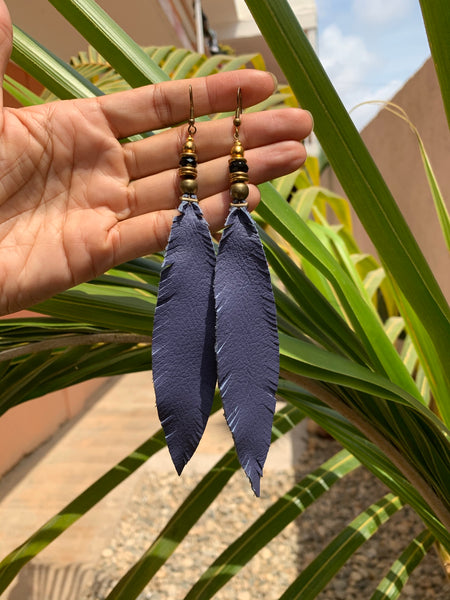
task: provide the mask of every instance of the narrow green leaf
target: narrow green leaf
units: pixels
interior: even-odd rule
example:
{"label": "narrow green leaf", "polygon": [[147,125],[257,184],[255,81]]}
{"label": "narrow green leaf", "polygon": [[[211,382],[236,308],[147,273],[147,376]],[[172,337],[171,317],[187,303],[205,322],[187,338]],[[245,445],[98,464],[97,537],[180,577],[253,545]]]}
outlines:
{"label": "narrow green leaf", "polygon": [[372,103],[380,104],[388,111],[407,123],[417,140],[425,172],[428,182],[430,191],[447,248],[450,251],[450,217],[446,206],[429,158],[419,132],[417,128],[408,116],[405,110],[400,106],[392,102],[387,102],[375,101]]}
{"label": "narrow green leaf", "polygon": [[6,73],[3,80],[3,88],[15,98],[19,102],[24,106],[32,106],[41,104],[45,101],[41,97],[35,94],[30,90],[15,80]]}
{"label": "narrow green leaf", "polygon": [[165,61],[167,57],[175,48],[175,46],[166,46],[156,47],[143,47],[144,51],[152,60],[155,63],[159,66]]}
{"label": "narrow green leaf", "polygon": [[227,55],[218,54],[210,57],[200,66],[194,75],[194,77],[203,77],[217,72],[217,67],[222,63],[230,60],[230,57]]}
{"label": "narrow green leaf", "polygon": [[401,357],[406,367],[411,374],[413,372],[417,363],[417,353],[415,349],[414,344],[409,336],[404,339],[401,355]]}
{"label": "narrow green leaf", "polygon": [[380,267],[369,272],[364,280],[364,287],[366,291],[369,298],[374,299],[373,298],[379,290],[382,283],[386,277],[384,270]]}
{"label": "narrow green leaf", "polygon": [[282,600],[313,600],[317,595],[331,580],[336,573],[363,543],[372,537],[385,522],[394,514],[404,506],[398,497],[388,493],[384,498],[372,505],[349,524],[308,566],[279,599]]}
{"label": "narrow green leaf", "polygon": [[110,286],[85,283],[60,294],[33,307],[36,312],[46,314],[64,319],[87,322],[98,326],[112,329],[151,335],[154,309],[156,304],[156,296],[145,291],[122,288],[115,285]]}
{"label": "narrow green leaf", "polygon": [[175,69],[172,75],[172,79],[184,79],[190,77],[194,74],[196,66],[205,59],[202,54],[191,52],[183,59]]}
{"label": "narrow green leaf", "polygon": [[291,203],[292,206],[304,220],[309,217],[313,206],[317,203],[319,207],[321,203],[328,204],[342,225],[350,232],[352,231],[352,224],[349,204],[347,200],[327,189],[317,186],[310,186],[304,189],[300,189],[293,197]]}
{"label": "narrow green leaf", "polygon": [[253,53],[248,54],[240,55],[236,57],[231,57],[228,63],[224,65],[221,69],[221,71],[231,71],[236,70],[243,67],[248,63],[252,64],[254,68],[261,70],[265,70],[265,64],[261,54]]}
{"label": "narrow green leaf", "polygon": [[280,355],[281,367],[287,372],[294,372],[323,381],[327,381],[362,391],[412,408],[426,418],[432,421],[436,427],[450,437],[450,433],[442,422],[418,400],[409,394],[402,388],[394,384],[386,377],[372,371],[366,367],[336,354],[322,349],[310,343],[302,341],[280,333]]}
{"label": "narrow green leaf", "polygon": [[371,596],[371,600],[396,600],[400,595],[409,577],[413,571],[420,563],[432,546],[435,539],[431,532],[424,530],[410,543],[401,555],[393,564],[389,571],[377,587],[375,593]]}
{"label": "narrow green leaf", "polygon": [[182,61],[184,59],[190,54],[189,50],[182,48],[175,48],[166,59],[161,67],[164,72],[170,77],[172,73],[178,66]]}
{"label": "narrow green leaf", "polygon": [[438,183],[433,170],[427,152],[419,135],[418,138],[419,146],[425,170],[433,200],[444,238],[447,248],[450,252],[450,216],[445,203]]}
{"label": "narrow green leaf", "polygon": [[326,492],[330,489],[332,485],[359,466],[359,462],[345,450],[338,453],[304,478],[278,500],[220,555],[202,575],[185,597],[185,600],[205,600],[211,598],[235,575],[248,563],[251,558],[312,504]]}
{"label": "narrow green leaf", "polygon": [[450,46],[448,43],[448,33],[450,30],[450,6],[447,0],[435,0],[431,2],[428,0],[420,0],[420,3],[434,64],[436,69],[449,125],[450,127],[450,75],[448,67],[450,63]]}
{"label": "narrow green leaf", "polygon": [[282,197],[287,202],[291,194],[296,181],[299,175],[299,169],[289,174],[273,180],[272,184],[277,191]]}
{"label": "narrow green leaf", "polygon": [[419,390],[426,403],[427,406],[430,406],[431,392],[429,382],[424,369],[420,363],[417,370],[416,379],[416,383]]}
{"label": "narrow green leaf", "polygon": [[[369,292],[361,279],[343,238],[339,234],[335,227],[329,225],[323,217],[319,217],[321,224],[310,222],[309,225],[311,229],[319,238],[323,237],[328,238],[326,243],[330,245],[330,252],[334,254],[339,263],[353,282],[367,305],[371,307],[377,318],[379,317],[373,306]],[[317,214],[317,210],[313,209],[313,213]]]}
{"label": "narrow green leaf", "polygon": [[384,329],[391,342],[394,344],[403,331],[405,326],[403,317],[395,316],[389,318],[384,325]]}
{"label": "narrow green leaf", "polygon": [[435,348],[430,338],[429,333],[417,316],[409,301],[402,293],[392,280],[392,290],[398,307],[404,319],[406,330],[415,347],[429,384],[440,415],[448,427],[450,427],[450,371],[447,367],[443,369],[441,367],[442,361]]}
{"label": "narrow green leaf", "polygon": [[49,0],[52,5],[60,12],[111,65],[132,87],[137,87],[169,80],[169,76],[163,71],[129,35],[125,33],[111,17],[93,0]]}
{"label": "narrow green leaf", "polygon": [[307,329],[303,330],[314,339],[326,347],[334,350],[338,348],[356,361],[367,364],[370,362],[364,349],[355,334],[336,310],[326,300],[312,284],[302,271],[265,231],[260,230],[260,235],[264,245],[268,261],[274,271],[298,305],[297,314],[300,319],[297,324]]}
{"label": "narrow green leaf", "polygon": [[16,26],[13,26],[13,46],[11,59],[59,98],[64,99],[95,97],[103,94],[100,90],[71,67],[29,36]]}

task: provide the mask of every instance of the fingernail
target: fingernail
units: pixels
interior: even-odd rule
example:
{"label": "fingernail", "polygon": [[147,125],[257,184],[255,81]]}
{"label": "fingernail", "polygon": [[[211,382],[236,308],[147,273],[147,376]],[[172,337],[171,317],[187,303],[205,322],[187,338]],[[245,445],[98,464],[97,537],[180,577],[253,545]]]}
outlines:
{"label": "fingernail", "polygon": [[272,77],[274,86],[274,92],[277,91],[278,87],[278,82],[277,78],[273,73],[269,72],[269,73]]}
{"label": "fingernail", "polygon": [[306,112],[310,115],[312,122],[312,131],[314,128],[314,118],[311,112],[310,111],[305,109],[305,113]]}

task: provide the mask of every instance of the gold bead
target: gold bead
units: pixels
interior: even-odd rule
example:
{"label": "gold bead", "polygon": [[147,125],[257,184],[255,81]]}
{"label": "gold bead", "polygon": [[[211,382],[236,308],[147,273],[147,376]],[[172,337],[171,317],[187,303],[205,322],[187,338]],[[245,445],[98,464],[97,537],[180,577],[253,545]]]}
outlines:
{"label": "gold bead", "polygon": [[181,166],[178,171],[181,179],[196,178],[197,176],[197,171],[196,167],[188,166]]}
{"label": "gold bead", "polygon": [[233,184],[233,183],[246,182],[249,180],[248,173],[244,172],[233,172],[229,174],[230,183]]}
{"label": "gold bead", "polygon": [[198,184],[196,180],[194,179],[184,179],[180,181],[180,189],[183,194],[194,194],[196,193],[198,188]]}
{"label": "gold bead", "polygon": [[241,200],[241,201],[246,199],[247,198],[249,193],[249,189],[246,183],[238,182],[240,183],[233,183],[230,187],[230,196],[234,199]]}
{"label": "gold bead", "polygon": [[183,147],[183,153],[187,153],[190,154],[195,153],[196,149],[195,143],[193,137],[189,135]]}
{"label": "gold bead", "polygon": [[242,158],[244,155],[244,149],[240,141],[238,139],[233,145],[231,151],[231,157],[234,158]]}

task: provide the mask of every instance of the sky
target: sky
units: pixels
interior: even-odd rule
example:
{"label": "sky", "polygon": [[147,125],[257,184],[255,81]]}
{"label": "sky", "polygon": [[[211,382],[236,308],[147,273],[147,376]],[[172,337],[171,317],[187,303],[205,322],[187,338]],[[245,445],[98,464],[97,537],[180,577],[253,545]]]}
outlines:
{"label": "sky", "polygon": [[[359,103],[371,100],[389,100],[422,65],[429,56],[430,52],[420,10],[419,0],[316,0],[318,15],[318,50],[320,59],[345,105],[348,111]],[[363,106],[353,111],[351,115],[359,130],[375,115],[379,108],[371,106]]]}

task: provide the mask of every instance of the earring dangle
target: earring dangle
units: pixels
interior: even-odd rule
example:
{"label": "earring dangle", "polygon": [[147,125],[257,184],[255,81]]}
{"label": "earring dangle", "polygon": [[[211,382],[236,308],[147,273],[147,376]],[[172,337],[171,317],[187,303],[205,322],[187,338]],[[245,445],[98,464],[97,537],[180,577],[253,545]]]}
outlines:
{"label": "earring dangle", "polygon": [[233,436],[239,461],[249,479],[255,495],[260,496],[260,480],[270,444],[276,393],[279,373],[279,346],[275,305],[267,262],[255,223],[247,210],[248,184],[248,166],[244,154],[244,149],[239,137],[242,109],[241,88],[237,93],[237,105],[234,121],[234,140],[229,161],[230,195],[231,199],[230,210],[220,242],[216,262],[214,288],[216,307],[216,354],[219,385],[226,419]]}
{"label": "earring dangle", "polygon": [[154,319],[152,347],[152,368],[158,414],[164,431],[170,454],[179,475],[193,454],[203,434],[211,409],[216,384],[215,335],[215,313],[213,287],[215,252],[208,226],[202,215],[197,196],[197,163],[196,148],[193,137],[196,132],[192,89],[189,85],[190,114],[187,136],[179,160],[180,195],[179,215],[174,218],[162,268]]}

